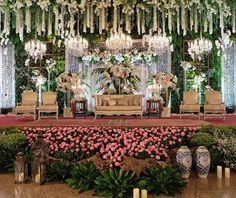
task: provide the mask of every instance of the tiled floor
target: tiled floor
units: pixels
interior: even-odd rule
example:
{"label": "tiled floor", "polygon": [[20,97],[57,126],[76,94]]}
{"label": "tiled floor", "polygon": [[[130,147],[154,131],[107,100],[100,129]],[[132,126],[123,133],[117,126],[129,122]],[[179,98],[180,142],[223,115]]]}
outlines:
{"label": "tiled floor", "polygon": [[[30,183],[29,184],[17,185],[13,183],[13,178],[14,180],[13,174],[2,174],[0,177],[0,198],[88,198],[92,197],[93,192],[89,192],[78,194],[78,191],[71,189],[64,184],[53,183],[49,183],[41,186]],[[192,176],[188,181],[188,186],[184,189],[183,193],[176,196],[178,198],[236,198],[236,174],[232,173],[230,179],[217,179],[215,175],[211,174],[207,179],[200,179],[194,176]],[[165,196],[157,196],[163,198],[168,198]],[[149,198],[153,198],[150,195]]]}

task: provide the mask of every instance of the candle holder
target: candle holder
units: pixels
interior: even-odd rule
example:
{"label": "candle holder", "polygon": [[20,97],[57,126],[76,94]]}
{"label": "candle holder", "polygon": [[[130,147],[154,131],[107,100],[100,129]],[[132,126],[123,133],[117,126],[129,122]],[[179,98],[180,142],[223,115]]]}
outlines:
{"label": "candle holder", "polygon": [[14,163],[15,180],[15,183],[18,184],[26,183],[26,182],[28,178],[28,164],[25,156],[23,152],[19,152],[17,155],[16,159]]}

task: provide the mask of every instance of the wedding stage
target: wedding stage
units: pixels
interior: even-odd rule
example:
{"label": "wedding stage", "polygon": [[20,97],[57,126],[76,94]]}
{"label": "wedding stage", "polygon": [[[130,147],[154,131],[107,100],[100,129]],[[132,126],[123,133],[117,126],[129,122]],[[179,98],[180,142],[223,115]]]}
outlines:
{"label": "wedding stage", "polygon": [[204,120],[202,115],[200,120],[196,119],[196,117],[185,117],[180,120],[178,115],[173,115],[169,118],[159,118],[151,115],[149,119],[148,116],[144,116],[142,120],[138,117],[136,118],[133,116],[110,116],[98,117],[95,121],[93,116],[89,116],[85,118],[83,117],[78,117],[73,119],[69,118],[67,119],[61,117],[57,120],[53,118],[46,118],[39,120],[34,121],[31,117],[26,118],[22,119],[19,118],[16,120],[15,116],[0,116],[0,127],[10,126],[31,127],[80,127],[78,126],[86,127],[99,126],[122,127],[168,127],[172,126],[179,127],[199,127],[203,125],[223,125],[228,126],[235,125],[236,121],[236,114],[231,114],[226,116],[226,120],[215,118]]}

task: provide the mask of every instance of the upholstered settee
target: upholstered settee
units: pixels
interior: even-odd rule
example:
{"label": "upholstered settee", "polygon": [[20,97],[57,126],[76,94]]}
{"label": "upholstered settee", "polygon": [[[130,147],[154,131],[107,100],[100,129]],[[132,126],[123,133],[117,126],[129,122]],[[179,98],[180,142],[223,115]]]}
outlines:
{"label": "upholstered settee", "polygon": [[97,116],[98,115],[140,115],[142,119],[143,109],[143,95],[96,95],[94,96],[95,100],[95,109],[94,107],[95,113],[95,120]]}

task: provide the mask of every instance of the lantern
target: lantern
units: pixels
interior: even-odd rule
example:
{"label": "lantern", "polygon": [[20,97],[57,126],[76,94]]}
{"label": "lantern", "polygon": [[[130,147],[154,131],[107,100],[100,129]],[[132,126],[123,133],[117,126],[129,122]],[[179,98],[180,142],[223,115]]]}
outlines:
{"label": "lantern", "polygon": [[40,157],[39,158],[35,158],[32,163],[32,177],[33,183],[40,184],[40,185],[46,182],[46,174],[47,160],[43,159],[45,158]]}
{"label": "lantern", "polygon": [[44,137],[43,136],[39,136],[36,141],[32,146],[31,149],[33,155],[32,168],[31,166],[32,175],[32,179],[34,183],[38,184],[42,184],[46,182],[46,170],[48,163],[48,158],[49,144],[44,141]]}
{"label": "lantern", "polygon": [[27,181],[28,177],[28,164],[25,156],[23,152],[19,152],[17,155],[14,165],[15,179],[15,183],[19,184],[20,183],[25,183]]}

